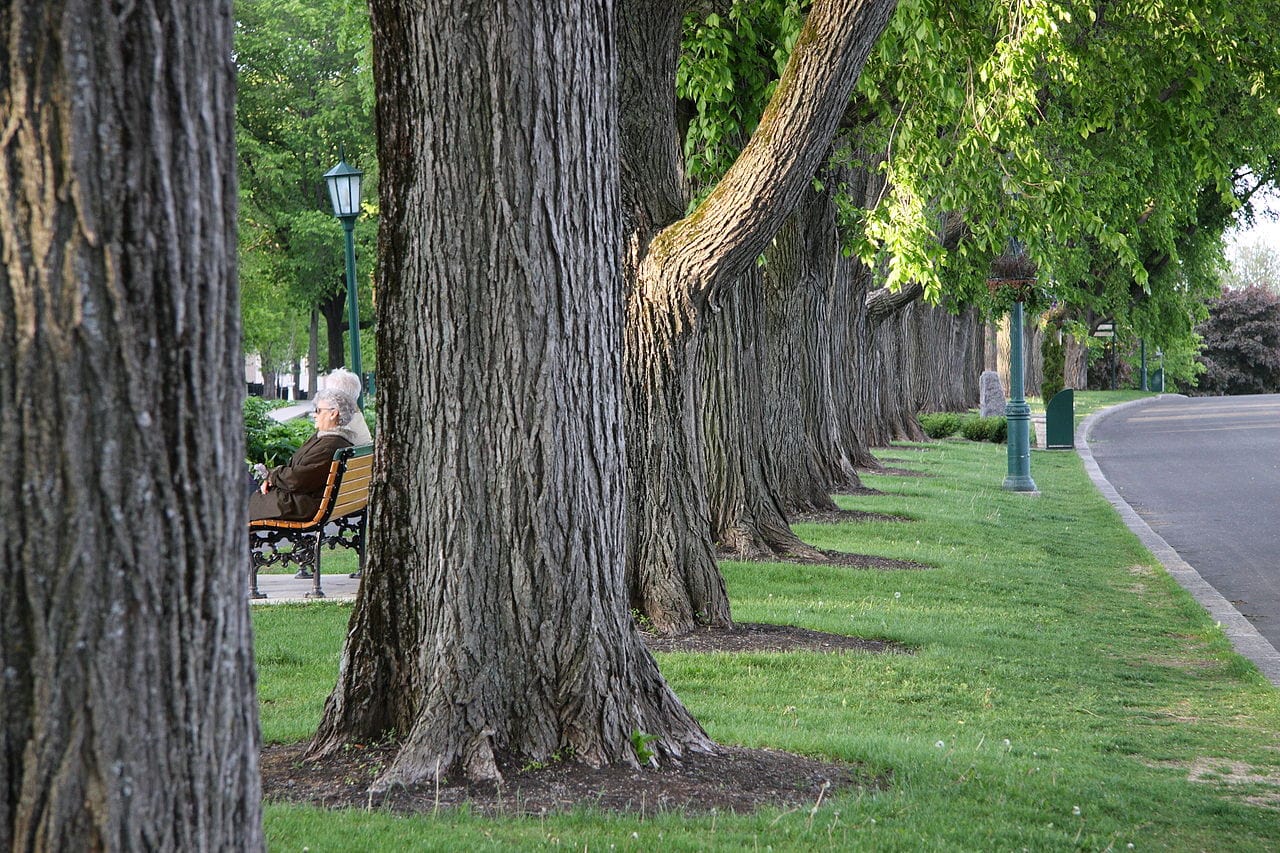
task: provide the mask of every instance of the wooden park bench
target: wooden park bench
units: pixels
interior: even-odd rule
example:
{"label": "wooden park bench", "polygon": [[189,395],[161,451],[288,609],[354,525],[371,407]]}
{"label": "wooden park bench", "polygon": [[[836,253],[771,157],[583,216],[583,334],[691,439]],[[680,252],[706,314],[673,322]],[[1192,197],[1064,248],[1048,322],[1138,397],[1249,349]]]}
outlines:
{"label": "wooden park bench", "polygon": [[[321,585],[320,556],[322,547],[326,545],[332,550],[339,546],[358,549],[360,571],[364,565],[367,501],[372,472],[373,450],[372,444],[335,451],[321,503],[315,515],[309,520],[260,519],[249,522],[250,553],[250,599],[267,598],[258,588],[258,570],[277,563],[287,566],[291,563],[300,567],[297,577],[313,579],[313,587],[306,598],[325,598]],[[279,549],[284,542],[292,545],[288,551]]]}

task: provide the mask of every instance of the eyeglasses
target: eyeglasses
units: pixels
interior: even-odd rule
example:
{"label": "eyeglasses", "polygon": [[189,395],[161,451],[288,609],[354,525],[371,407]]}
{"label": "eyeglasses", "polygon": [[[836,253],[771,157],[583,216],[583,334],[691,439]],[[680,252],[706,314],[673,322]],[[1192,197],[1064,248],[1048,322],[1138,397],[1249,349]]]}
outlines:
{"label": "eyeglasses", "polygon": [[331,407],[325,408],[321,408],[317,407],[311,414],[312,417],[315,417],[325,412],[336,412],[340,410]]}

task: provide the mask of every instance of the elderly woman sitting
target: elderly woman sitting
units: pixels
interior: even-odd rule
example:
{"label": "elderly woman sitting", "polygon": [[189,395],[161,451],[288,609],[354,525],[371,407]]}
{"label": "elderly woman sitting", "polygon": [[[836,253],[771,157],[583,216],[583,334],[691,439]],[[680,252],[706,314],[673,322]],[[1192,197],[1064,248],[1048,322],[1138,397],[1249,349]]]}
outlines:
{"label": "elderly woman sitting", "polygon": [[353,445],[346,428],[357,412],[355,398],[335,388],[325,388],[315,395],[315,419],[317,432],[298,449],[286,464],[272,469],[256,494],[250,496],[249,519],[281,519],[308,520],[314,516],[322,500],[334,451]]}

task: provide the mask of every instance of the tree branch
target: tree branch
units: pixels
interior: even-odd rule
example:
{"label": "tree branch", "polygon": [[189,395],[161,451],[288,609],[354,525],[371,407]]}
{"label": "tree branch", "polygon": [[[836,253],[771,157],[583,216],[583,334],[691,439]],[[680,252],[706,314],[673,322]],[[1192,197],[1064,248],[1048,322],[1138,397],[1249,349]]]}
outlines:
{"label": "tree branch", "polygon": [[693,213],[665,229],[655,238],[645,264],[656,264],[692,289],[691,296],[700,303],[715,289],[727,285],[762,253],[795,207],[805,184],[813,177],[824,157],[867,56],[896,8],[896,0],[817,0],[811,9],[775,93],[749,143],[712,193]]}
{"label": "tree branch", "polygon": [[864,300],[868,318],[874,322],[880,322],[919,298],[924,294],[923,284],[912,280],[895,291],[885,287],[869,292]]}

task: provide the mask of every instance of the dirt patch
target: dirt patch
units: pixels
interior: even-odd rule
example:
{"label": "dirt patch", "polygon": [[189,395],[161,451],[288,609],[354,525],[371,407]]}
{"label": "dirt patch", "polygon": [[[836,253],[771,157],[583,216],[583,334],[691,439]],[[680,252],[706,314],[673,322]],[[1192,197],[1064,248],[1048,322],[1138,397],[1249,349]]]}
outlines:
{"label": "dirt patch", "polygon": [[913,560],[895,560],[891,557],[879,557],[863,553],[847,553],[843,551],[830,551],[826,548],[818,548],[818,552],[827,560],[805,560],[799,557],[774,557],[770,562],[788,562],[808,566],[846,566],[852,569],[877,569],[883,571],[918,571],[924,569],[933,569],[933,567]]}
{"label": "dirt patch", "polygon": [[835,509],[837,510],[817,510],[808,512],[794,513],[788,519],[790,523],[853,523],[871,521],[909,522],[914,520],[903,516],[855,510]]}
{"label": "dirt patch", "polygon": [[826,566],[830,565],[853,568],[890,571],[909,570],[928,570],[936,566],[911,561],[870,555],[855,554],[824,549],[813,549],[827,559],[816,560],[807,556],[778,555],[774,554],[766,556],[742,556],[731,551],[717,550],[717,560],[724,561],[766,563],[786,563],[803,565]]}
{"label": "dirt patch", "polygon": [[931,473],[902,468],[886,466],[879,471],[873,473],[889,476],[909,477],[928,478],[936,476]]}
{"label": "dirt patch", "polygon": [[1244,762],[1207,757],[1198,757],[1187,766],[1189,782],[1218,785],[1224,792],[1232,794],[1251,804],[1274,809],[1280,808],[1280,776],[1259,772]]}
{"label": "dirt patch", "polygon": [[[883,491],[867,486],[859,486],[832,490],[830,494],[841,496],[875,496],[884,495]],[[879,470],[868,470],[866,473],[876,474],[885,472]]]}
{"label": "dirt patch", "polygon": [[404,814],[427,814],[464,805],[481,814],[535,816],[583,808],[642,815],[670,812],[692,815],[725,812],[744,813],[768,806],[810,807],[836,792],[848,789],[874,790],[886,787],[888,780],[867,774],[856,765],[826,762],[774,750],[718,746],[714,754],[688,754],[676,765],[642,769],[623,767],[594,768],[571,759],[525,768],[499,761],[504,783],[465,783],[455,778],[371,795],[369,785],[394,758],[397,745],[350,747],[338,755],[316,761],[302,761],[306,744],[270,745],[261,752],[264,798],[329,808],[378,808]]}
{"label": "dirt patch", "polygon": [[713,652],[793,651],[820,651],[824,652],[859,651],[875,653],[910,652],[910,648],[898,644],[843,635],[820,632],[792,626],[757,623],[739,623],[730,628],[707,627],[676,637],[666,637],[642,631],[641,635],[647,648],[654,652],[670,652],[681,651],[702,653]]}

